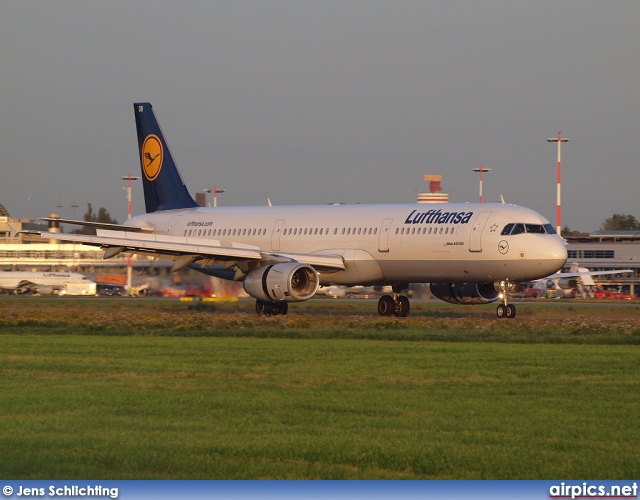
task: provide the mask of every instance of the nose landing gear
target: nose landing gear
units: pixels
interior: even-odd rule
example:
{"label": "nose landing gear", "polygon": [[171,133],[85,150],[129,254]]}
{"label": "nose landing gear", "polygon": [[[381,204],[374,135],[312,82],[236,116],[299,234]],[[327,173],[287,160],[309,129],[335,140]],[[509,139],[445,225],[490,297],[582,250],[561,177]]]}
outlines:
{"label": "nose landing gear", "polygon": [[500,292],[500,296],[503,302],[502,304],[498,305],[496,313],[499,319],[506,318],[513,319],[516,315],[516,307],[512,304],[508,304],[508,300],[509,290],[513,285],[507,281],[501,281],[498,285]]}

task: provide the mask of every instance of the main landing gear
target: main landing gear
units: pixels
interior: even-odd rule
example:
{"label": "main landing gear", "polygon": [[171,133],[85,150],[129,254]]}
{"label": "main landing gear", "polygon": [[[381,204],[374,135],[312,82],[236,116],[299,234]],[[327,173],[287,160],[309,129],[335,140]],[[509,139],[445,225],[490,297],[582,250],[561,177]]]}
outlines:
{"label": "main landing gear", "polygon": [[288,302],[279,302],[275,303],[256,300],[256,306],[255,306],[257,314],[267,316],[286,315],[288,311]]}
{"label": "main landing gear", "polygon": [[389,316],[404,317],[408,316],[410,309],[410,304],[409,299],[405,296],[400,294],[400,292],[408,287],[408,285],[392,285],[393,295],[394,296],[386,295],[381,296],[378,303],[378,311],[380,316]]}
{"label": "main landing gear", "polygon": [[506,318],[513,319],[516,315],[516,307],[512,304],[508,304],[508,300],[509,290],[511,288],[511,284],[507,281],[503,281],[499,283],[498,287],[500,291],[500,296],[503,302],[502,304],[498,305],[496,313],[499,319]]}

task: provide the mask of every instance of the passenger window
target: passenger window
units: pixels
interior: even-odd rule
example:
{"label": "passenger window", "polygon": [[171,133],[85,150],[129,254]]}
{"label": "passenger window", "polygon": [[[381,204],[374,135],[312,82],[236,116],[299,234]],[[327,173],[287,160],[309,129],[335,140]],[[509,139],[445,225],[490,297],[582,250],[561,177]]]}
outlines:
{"label": "passenger window", "polygon": [[397,235],[399,232],[399,228],[396,228],[395,234]]}
{"label": "passenger window", "polygon": [[334,235],[337,235],[338,228],[335,228],[334,231]]}
{"label": "passenger window", "polygon": [[524,224],[515,224],[511,233],[513,235],[521,234],[525,232],[525,229]]}
{"label": "passenger window", "polygon": [[377,234],[377,228],[374,228],[374,235]]}

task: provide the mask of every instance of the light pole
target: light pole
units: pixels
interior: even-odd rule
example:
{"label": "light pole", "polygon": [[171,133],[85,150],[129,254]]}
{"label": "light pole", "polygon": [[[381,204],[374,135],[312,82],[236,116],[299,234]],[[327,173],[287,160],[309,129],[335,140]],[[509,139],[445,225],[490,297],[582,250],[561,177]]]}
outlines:
{"label": "light pole", "polygon": [[479,168],[474,168],[473,171],[475,172],[479,172],[479,203],[483,203],[483,172],[488,172],[492,169],[480,166]]}
{"label": "light pole", "polygon": [[213,193],[213,207],[217,207],[217,194],[219,193],[223,193],[227,190],[220,188],[214,185],[213,189],[207,188],[203,189],[204,192],[209,193]]}
{"label": "light pole", "polygon": [[568,140],[570,139],[562,137],[560,132],[558,132],[558,138],[548,138],[546,142],[557,142],[557,205],[556,216],[557,220],[556,227],[556,231],[558,235],[561,235],[561,143],[570,141]]}
{"label": "light pole", "polygon": [[[122,180],[127,180],[128,182],[127,187],[122,189],[125,189],[127,193],[127,203],[128,201],[127,211],[128,219],[132,218],[132,200],[131,193],[132,181],[140,179],[140,176],[133,176],[131,173],[126,176],[121,177]],[[128,294],[131,294],[132,276],[132,268],[131,255],[129,252],[127,255],[127,281],[126,290]]]}

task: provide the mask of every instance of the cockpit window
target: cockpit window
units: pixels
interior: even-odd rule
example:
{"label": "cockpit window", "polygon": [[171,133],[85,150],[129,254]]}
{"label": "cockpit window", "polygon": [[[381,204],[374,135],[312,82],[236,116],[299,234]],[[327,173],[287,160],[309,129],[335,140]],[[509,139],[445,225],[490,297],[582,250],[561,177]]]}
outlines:
{"label": "cockpit window", "polygon": [[514,235],[526,233],[539,234],[555,234],[554,228],[549,224],[544,225],[538,224],[509,223],[502,229],[501,235]]}
{"label": "cockpit window", "polygon": [[501,235],[508,235],[510,234],[512,229],[513,229],[514,224],[512,223],[508,224],[502,229]]}
{"label": "cockpit window", "polygon": [[528,233],[541,234],[545,234],[545,229],[543,225],[537,224],[527,224],[525,225],[526,229],[527,234]]}

